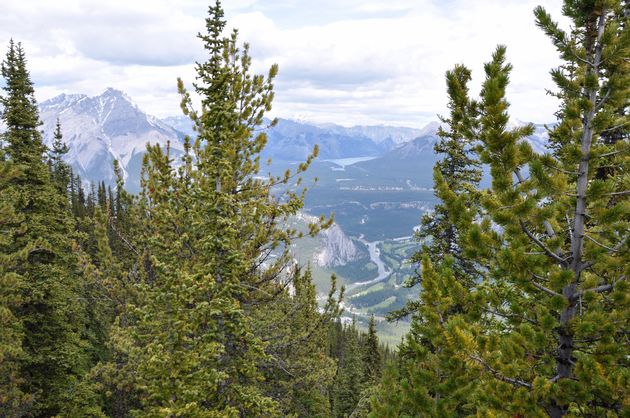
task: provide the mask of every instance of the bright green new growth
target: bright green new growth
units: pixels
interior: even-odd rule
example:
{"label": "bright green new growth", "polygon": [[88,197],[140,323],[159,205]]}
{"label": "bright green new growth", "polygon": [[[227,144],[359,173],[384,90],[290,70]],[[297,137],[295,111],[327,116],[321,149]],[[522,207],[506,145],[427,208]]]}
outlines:
{"label": "bright green new growth", "polygon": [[[510,129],[506,94],[511,66],[505,59],[505,47],[498,47],[485,69],[480,100],[467,113],[472,119],[459,126],[454,116],[447,123],[451,131],[462,125],[478,145],[475,150],[481,162],[489,166],[493,182],[489,190],[450,194],[444,183],[456,184],[456,177],[442,179],[440,170],[436,170],[436,189],[443,203],[437,207],[435,224],[446,215],[451,228],[458,231],[459,253],[472,269],[462,269],[456,252],[449,258],[449,247],[441,247],[436,255],[425,247],[420,301],[410,305],[414,314],[411,332],[401,347],[398,370],[383,381],[384,389],[373,401],[375,416],[453,415],[502,416],[626,416],[630,409],[627,329],[630,321],[628,289],[630,210],[628,202],[630,70],[628,59],[630,48],[627,5],[616,1],[566,1],[563,11],[572,21],[572,33],[564,33],[542,8],[535,9],[537,23],[551,38],[565,63],[552,73],[560,103],[558,122],[550,131],[551,153],[540,155],[534,153],[525,138],[534,131],[531,125]],[[440,230],[434,228],[431,237],[440,237]],[[452,103],[456,90],[449,88]]]}
{"label": "bright green new growth", "polygon": [[[207,20],[207,34],[200,35],[209,54],[207,62],[197,64],[198,75],[195,90],[201,97],[201,109],[196,111],[182,81],[178,81],[184,113],[194,121],[197,138],[192,142],[187,139],[181,165],[176,169],[168,150],[149,145],[143,167],[142,192],[139,200],[141,219],[140,235],[135,242],[137,260],[128,278],[135,282],[135,294],[114,328],[112,339],[117,354],[125,363],[122,367],[112,364],[102,371],[111,380],[119,376],[133,389],[129,410],[132,416],[277,416],[283,408],[287,413],[303,410],[326,410],[325,404],[315,404],[327,398],[326,387],[305,384],[311,365],[325,378],[333,374],[331,361],[322,351],[326,346],[319,330],[338,314],[335,300],[331,298],[323,314],[318,313],[309,273],[292,269],[289,247],[299,233],[282,225],[303,206],[303,195],[288,190],[281,196],[272,195],[272,187],[288,185],[293,176],[259,178],[259,154],[266,142],[266,134],[257,132],[263,123],[264,112],[270,110],[277,66],[272,66],[267,77],[249,74],[251,61],[247,45],[240,51],[235,31],[230,38],[223,38],[223,12],[218,1]],[[269,321],[273,318],[282,323],[281,312],[291,306],[287,332],[296,333],[312,351],[287,350],[295,343],[282,333],[285,342],[269,339],[269,332],[280,325]],[[311,225],[311,233],[315,234],[324,223]],[[294,297],[288,293],[289,286],[294,286]],[[304,171],[311,158],[297,170]]]}
{"label": "bright green new growth", "polygon": [[[422,287],[419,300],[409,302],[404,309],[391,315],[392,319],[412,314],[411,330],[399,347],[399,361],[396,380],[389,376],[384,379],[382,389],[373,400],[375,416],[395,413],[410,416],[451,416],[473,411],[471,396],[475,387],[475,375],[469,375],[465,361],[456,357],[459,347],[452,335],[457,333],[461,324],[478,318],[478,310],[468,311],[475,302],[468,297],[480,275],[479,268],[466,254],[466,235],[479,212],[477,185],[481,176],[481,170],[472,149],[478,126],[478,104],[469,99],[467,85],[471,78],[470,71],[464,66],[458,65],[446,74],[450,114],[448,118],[441,118],[446,127],[439,130],[440,141],[435,145],[435,151],[443,156],[434,169],[435,194],[439,201],[434,212],[423,217],[422,227],[416,235],[424,244],[421,251],[414,256],[414,261],[422,263],[421,272],[410,285],[420,283]],[[387,399],[394,390],[399,395],[391,405]]]}

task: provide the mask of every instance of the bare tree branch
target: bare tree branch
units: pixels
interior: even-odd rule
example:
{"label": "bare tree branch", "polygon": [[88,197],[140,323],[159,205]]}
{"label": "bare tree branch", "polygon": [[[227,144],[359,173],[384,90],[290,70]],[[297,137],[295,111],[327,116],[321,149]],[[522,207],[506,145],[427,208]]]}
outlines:
{"label": "bare tree branch", "polygon": [[627,239],[627,235],[614,247],[610,247],[603,244],[593,238],[589,235],[588,234],[584,234],[585,237],[594,243],[612,253],[617,252],[621,250],[621,248]]}
{"label": "bare tree branch", "polygon": [[534,281],[532,281],[531,284],[538,289],[547,293],[552,296],[555,296],[562,297],[562,295],[556,292],[541,285]]}
{"label": "bare tree branch", "polygon": [[501,374],[493,368],[485,361],[481,358],[477,356],[473,355],[469,355],[470,358],[480,364],[493,375],[497,379],[510,384],[517,386],[525,387],[531,389],[532,385],[524,381],[518,379],[507,377]]}
{"label": "bare tree branch", "polygon": [[592,288],[581,291],[575,294],[573,298],[576,299],[583,296],[584,294],[588,292],[601,293],[612,291],[617,284],[618,283],[626,280],[626,276],[621,276],[619,279],[615,280],[612,284],[608,284],[602,285]]}
{"label": "bare tree branch", "polygon": [[528,230],[523,221],[519,221],[522,231],[537,245],[550,257],[557,261],[560,265],[566,265],[566,260],[561,257],[552,251],[547,247],[546,247],[544,243],[534,236],[532,232]]}

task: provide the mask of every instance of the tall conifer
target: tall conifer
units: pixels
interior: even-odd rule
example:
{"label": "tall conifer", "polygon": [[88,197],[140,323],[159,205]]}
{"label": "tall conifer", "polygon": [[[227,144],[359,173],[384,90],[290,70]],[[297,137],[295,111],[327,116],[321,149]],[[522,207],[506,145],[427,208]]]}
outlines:
{"label": "tall conifer", "polygon": [[[206,416],[267,416],[280,414],[279,404],[261,383],[265,376],[262,366],[270,364],[270,345],[260,333],[257,312],[277,297],[287,283],[291,241],[299,233],[283,225],[303,206],[303,195],[288,191],[280,197],[272,194],[272,187],[288,184],[292,176],[260,178],[259,154],[266,142],[266,135],[260,131],[264,113],[270,109],[277,66],[272,66],[267,76],[250,74],[251,59],[246,44],[241,50],[237,45],[237,33],[223,37],[224,23],[222,6],[218,2],[210,8],[206,24],[207,33],[199,35],[209,55],[208,60],[197,64],[197,81],[194,86],[201,99],[201,109],[194,110],[190,95],[178,80],[184,113],[193,120],[198,135],[194,141],[187,139],[181,165],[175,169],[168,147],[149,146],[143,165],[139,236],[136,241],[137,257],[132,269],[136,273],[135,297],[131,298],[112,334],[117,358],[123,359],[123,364],[110,364],[103,371],[130,385],[131,413],[141,415]],[[298,172],[305,170],[309,161],[298,167]],[[312,225],[312,233],[320,227]]]}
{"label": "tall conifer", "polygon": [[45,148],[39,130],[40,123],[32,83],[26,67],[26,59],[22,46],[11,41],[6,57],[2,63],[2,75],[6,81],[5,94],[0,99],[3,106],[2,118],[7,128],[2,135],[6,160],[19,171],[0,185],[0,202],[13,201],[13,211],[19,215],[14,220],[14,234],[2,238],[0,253],[10,261],[2,266],[4,275],[20,279],[22,285],[16,298],[20,303],[12,308],[16,329],[21,329],[23,355],[19,356],[19,374],[21,391],[33,397],[33,402],[27,414],[33,416],[51,416],[61,412],[66,395],[72,391],[76,380],[86,368],[83,334],[83,313],[80,295],[80,278],[76,274],[76,261],[72,244],[73,226],[68,210],[67,196],[55,187],[45,157]]}
{"label": "tall conifer", "polygon": [[69,166],[63,160],[63,156],[68,153],[69,149],[63,140],[63,136],[59,119],[58,118],[55,128],[53,139],[52,149],[49,152],[52,176],[54,182],[62,193],[68,193],[69,184],[71,180],[71,171]]}

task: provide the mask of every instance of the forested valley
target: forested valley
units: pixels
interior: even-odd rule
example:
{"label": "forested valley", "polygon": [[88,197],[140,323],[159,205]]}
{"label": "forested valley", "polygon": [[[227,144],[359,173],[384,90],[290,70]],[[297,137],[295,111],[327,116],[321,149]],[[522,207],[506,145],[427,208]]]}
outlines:
{"label": "forested valley", "polygon": [[[253,74],[249,45],[239,43],[237,30],[226,36],[223,8],[219,1],[209,7],[205,33],[199,34],[208,60],[197,63],[193,91],[187,90],[188,80],[176,80],[183,114],[193,121],[196,136],[185,140],[183,156],[174,157],[169,148],[148,144],[142,163],[140,193],[126,192],[120,167],[116,163],[117,185],[101,183],[89,188],[62,158],[69,151],[58,122],[52,147],[45,146],[26,53],[20,42],[11,40],[1,66],[4,85],[0,100],[4,130],[0,135],[0,417],[595,417],[630,417],[630,298],[628,282],[630,240],[630,2],[623,0],[565,0],[562,13],[571,26],[567,31],[542,7],[534,9],[534,20],[556,48],[562,64],[550,71],[558,104],[555,123],[548,126],[549,152],[537,153],[524,138],[533,133],[533,125],[510,128],[510,105],[507,95],[512,67],[500,38],[480,75],[457,63],[445,76],[449,113],[443,116],[435,151],[441,156],[433,171],[436,208],[424,215],[414,236],[421,248],[411,259],[417,273],[404,286],[418,286],[417,297],[388,315],[389,322],[411,317],[411,329],[396,347],[379,342],[374,316],[365,331],[343,319],[344,289],[333,274],[327,295],[318,295],[308,265],[298,264],[291,245],[305,234],[314,236],[331,225],[333,218],[319,217],[304,233],[287,222],[301,211],[308,190],[301,178],[317,155],[317,146],[305,161],[280,176],[267,176],[261,154],[267,142],[265,131],[277,122],[264,117],[271,110],[278,67],[274,63],[265,75]],[[480,186],[484,170],[490,172],[490,187]],[[479,95],[471,93],[470,83],[479,78]]]}

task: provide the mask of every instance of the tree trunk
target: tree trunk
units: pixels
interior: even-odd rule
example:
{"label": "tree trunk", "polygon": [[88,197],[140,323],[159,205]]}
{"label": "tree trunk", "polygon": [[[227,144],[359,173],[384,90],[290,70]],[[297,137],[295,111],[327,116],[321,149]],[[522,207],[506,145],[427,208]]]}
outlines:
{"label": "tree trunk", "polygon": [[[578,286],[581,281],[581,274],[584,265],[583,258],[583,245],[585,230],[585,222],[589,173],[589,166],[593,136],[593,128],[592,124],[596,113],[598,87],[590,87],[584,92],[591,104],[590,108],[583,119],[583,132],[581,140],[581,159],[579,165],[576,189],[577,194],[573,224],[570,268],[574,275],[574,280],[563,288],[562,293],[567,302],[567,307],[561,312],[558,333],[558,353],[556,359],[556,371],[558,379],[568,379],[573,377],[574,360],[573,356],[574,346],[574,337],[571,322],[576,313]],[[587,75],[599,78],[599,67],[601,60],[601,42],[606,20],[606,10],[603,10],[597,21],[597,33],[593,40],[588,56],[592,61],[588,64]],[[567,406],[554,404],[549,409],[549,414],[552,418],[563,417],[567,412]]]}

